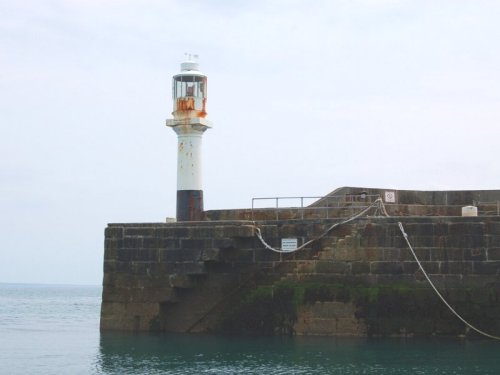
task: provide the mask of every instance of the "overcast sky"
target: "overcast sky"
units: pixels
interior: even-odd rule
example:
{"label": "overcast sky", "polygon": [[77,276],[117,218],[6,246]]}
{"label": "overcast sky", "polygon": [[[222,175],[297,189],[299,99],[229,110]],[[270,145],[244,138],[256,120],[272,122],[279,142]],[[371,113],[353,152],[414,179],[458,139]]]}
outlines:
{"label": "overcast sky", "polygon": [[185,52],[198,53],[202,71],[208,76],[208,117],[215,126],[203,135],[205,209],[250,207],[252,197],[323,195],[340,186],[356,186],[427,190],[500,189],[499,147],[500,141],[500,6],[499,1],[293,0],[142,1],[136,0],[2,0],[0,8],[0,282],[102,283],[103,231],[109,222],[161,222],[175,215],[176,177],[176,134],[164,125],[172,110],[171,77],[177,73]]}

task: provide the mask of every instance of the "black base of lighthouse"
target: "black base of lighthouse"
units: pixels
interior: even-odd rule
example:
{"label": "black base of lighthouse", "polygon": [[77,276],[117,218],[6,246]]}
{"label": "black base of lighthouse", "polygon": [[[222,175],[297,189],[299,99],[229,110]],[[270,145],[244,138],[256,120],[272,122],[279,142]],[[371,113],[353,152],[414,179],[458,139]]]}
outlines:
{"label": "black base of lighthouse", "polygon": [[177,221],[199,221],[203,220],[203,190],[181,190],[177,192],[177,204],[176,215]]}

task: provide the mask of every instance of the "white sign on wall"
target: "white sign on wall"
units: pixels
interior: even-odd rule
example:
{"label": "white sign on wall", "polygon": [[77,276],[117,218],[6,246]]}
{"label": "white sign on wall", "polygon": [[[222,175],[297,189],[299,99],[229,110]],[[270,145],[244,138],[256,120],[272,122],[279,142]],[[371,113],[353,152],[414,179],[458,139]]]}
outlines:
{"label": "white sign on wall", "polygon": [[282,238],[281,241],[281,250],[284,251],[292,251],[297,249],[297,242],[298,244],[297,238]]}
{"label": "white sign on wall", "polygon": [[385,202],[388,203],[395,203],[396,199],[395,196],[395,192],[393,191],[386,191],[385,194]]}

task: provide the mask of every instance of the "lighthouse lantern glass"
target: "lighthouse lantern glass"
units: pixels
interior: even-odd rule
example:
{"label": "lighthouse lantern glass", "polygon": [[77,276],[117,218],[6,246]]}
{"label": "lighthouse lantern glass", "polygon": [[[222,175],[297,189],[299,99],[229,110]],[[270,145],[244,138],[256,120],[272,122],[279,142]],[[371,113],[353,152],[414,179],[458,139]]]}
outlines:
{"label": "lighthouse lantern glass", "polygon": [[182,97],[191,97],[206,98],[206,84],[207,80],[205,76],[195,75],[181,75],[173,77],[173,98],[176,99]]}

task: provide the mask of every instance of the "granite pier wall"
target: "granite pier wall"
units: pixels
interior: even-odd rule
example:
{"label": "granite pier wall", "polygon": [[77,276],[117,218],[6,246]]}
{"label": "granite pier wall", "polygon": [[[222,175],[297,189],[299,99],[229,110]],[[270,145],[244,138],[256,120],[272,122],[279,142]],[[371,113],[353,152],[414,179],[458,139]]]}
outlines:
{"label": "granite pier wall", "polygon": [[278,254],[265,248],[255,234],[255,226],[259,227],[265,240],[272,246],[279,247],[283,238],[296,238],[299,245],[320,235],[339,219],[317,218],[268,220],[219,220],[230,216],[229,211],[207,212],[209,221],[174,223],[109,224],[105,231],[104,271],[101,317],[101,330],[173,332],[217,332],[252,334],[429,336],[434,335],[461,336],[474,334],[447,310],[432,290],[411,254],[397,224],[401,221],[423,266],[433,281],[452,306],[475,325],[493,334],[500,335],[500,216],[465,217],[453,216],[436,216],[364,217],[336,228],[301,251],[288,254]]}

